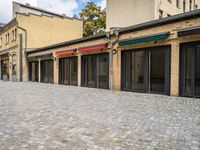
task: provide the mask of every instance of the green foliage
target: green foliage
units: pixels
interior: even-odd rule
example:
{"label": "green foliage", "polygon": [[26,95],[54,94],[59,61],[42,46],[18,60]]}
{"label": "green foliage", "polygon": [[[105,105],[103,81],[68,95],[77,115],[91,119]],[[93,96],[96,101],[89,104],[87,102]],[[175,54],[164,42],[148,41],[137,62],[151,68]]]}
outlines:
{"label": "green foliage", "polygon": [[105,33],[106,23],[106,13],[102,11],[101,12],[101,7],[96,5],[96,4],[92,2],[88,2],[86,7],[79,13],[80,17],[83,21],[83,35],[84,37],[89,36],[91,36],[103,33],[104,31]]}

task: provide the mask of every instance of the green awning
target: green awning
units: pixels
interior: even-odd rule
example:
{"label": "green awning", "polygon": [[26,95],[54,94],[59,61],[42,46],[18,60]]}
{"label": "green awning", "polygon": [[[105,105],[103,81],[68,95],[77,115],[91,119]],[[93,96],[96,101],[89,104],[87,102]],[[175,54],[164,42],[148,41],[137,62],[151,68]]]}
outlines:
{"label": "green awning", "polygon": [[163,40],[168,38],[170,34],[169,32],[165,32],[163,33],[156,34],[140,37],[134,38],[122,40],[119,41],[119,46],[123,46],[135,44],[149,42],[158,41]]}

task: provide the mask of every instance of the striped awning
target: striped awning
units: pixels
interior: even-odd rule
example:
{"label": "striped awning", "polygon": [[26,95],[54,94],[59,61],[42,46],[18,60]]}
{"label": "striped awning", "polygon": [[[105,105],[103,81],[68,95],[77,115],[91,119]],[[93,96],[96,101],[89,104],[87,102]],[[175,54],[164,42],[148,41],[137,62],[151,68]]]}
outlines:
{"label": "striped awning", "polygon": [[200,34],[200,26],[194,26],[196,27],[191,27],[178,30],[177,31],[178,36],[181,37],[185,36],[192,35]]}
{"label": "striped awning", "polygon": [[78,52],[88,52],[93,51],[102,50],[106,48],[107,48],[107,43],[102,43],[104,44],[93,45],[91,46],[78,48]]}
{"label": "striped awning", "polygon": [[163,40],[168,38],[170,34],[169,32],[166,32],[162,33],[156,34],[145,36],[133,38],[122,40],[119,41],[119,46],[123,46],[135,44],[149,42],[158,41]]}

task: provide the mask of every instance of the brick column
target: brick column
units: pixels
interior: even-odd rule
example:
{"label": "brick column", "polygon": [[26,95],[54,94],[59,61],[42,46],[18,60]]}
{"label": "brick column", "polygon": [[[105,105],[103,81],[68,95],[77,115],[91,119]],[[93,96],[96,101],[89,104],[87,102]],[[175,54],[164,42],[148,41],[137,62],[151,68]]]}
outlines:
{"label": "brick column", "polygon": [[173,41],[175,42],[172,42],[171,49],[171,80],[170,95],[173,96],[178,96],[179,94],[179,67],[180,63],[179,65],[180,55],[179,57],[180,53],[180,45],[177,41]]}
{"label": "brick column", "polygon": [[56,58],[53,60],[54,68],[54,84],[58,84],[59,82],[58,74],[59,68],[59,64],[58,66],[59,62],[59,60],[60,59]]}
{"label": "brick column", "polygon": [[121,51],[122,50],[118,49],[116,54],[113,54],[113,89],[116,90],[120,90],[121,88]]}
{"label": "brick column", "polygon": [[78,85],[80,88],[81,84],[81,54],[78,54]]}

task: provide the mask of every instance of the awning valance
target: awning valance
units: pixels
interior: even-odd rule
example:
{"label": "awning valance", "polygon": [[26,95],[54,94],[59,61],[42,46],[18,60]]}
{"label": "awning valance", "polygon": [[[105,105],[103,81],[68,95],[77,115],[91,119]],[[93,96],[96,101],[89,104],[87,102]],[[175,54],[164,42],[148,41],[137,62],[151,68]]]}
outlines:
{"label": "awning valance", "polygon": [[40,59],[44,58],[48,58],[53,56],[53,53],[48,53],[50,54],[44,54],[30,57],[27,58],[32,59],[37,59],[42,58]]}
{"label": "awning valance", "polygon": [[78,48],[79,53],[80,52],[86,52],[100,50],[105,49],[107,47],[107,43],[102,44],[96,45],[95,45],[87,47],[84,47]]}
{"label": "awning valance", "polygon": [[78,49],[74,49],[70,50],[58,52],[56,52],[57,57],[58,56],[69,55],[73,55],[76,51]]}
{"label": "awning valance", "polygon": [[119,46],[123,46],[135,44],[149,42],[158,41],[163,40],[168,38],[170,34],[169,32],[166,32],[162,33],[156,34],[145,36],[139,37],[128,39],[123,40],[119,41]]}
{"label": "awning valance", "polygon": [[181,37],[191,35],[200,34],[200,26],[194,26],[196,27],[191,27],[178,30],[177,31],[179,37]]}

